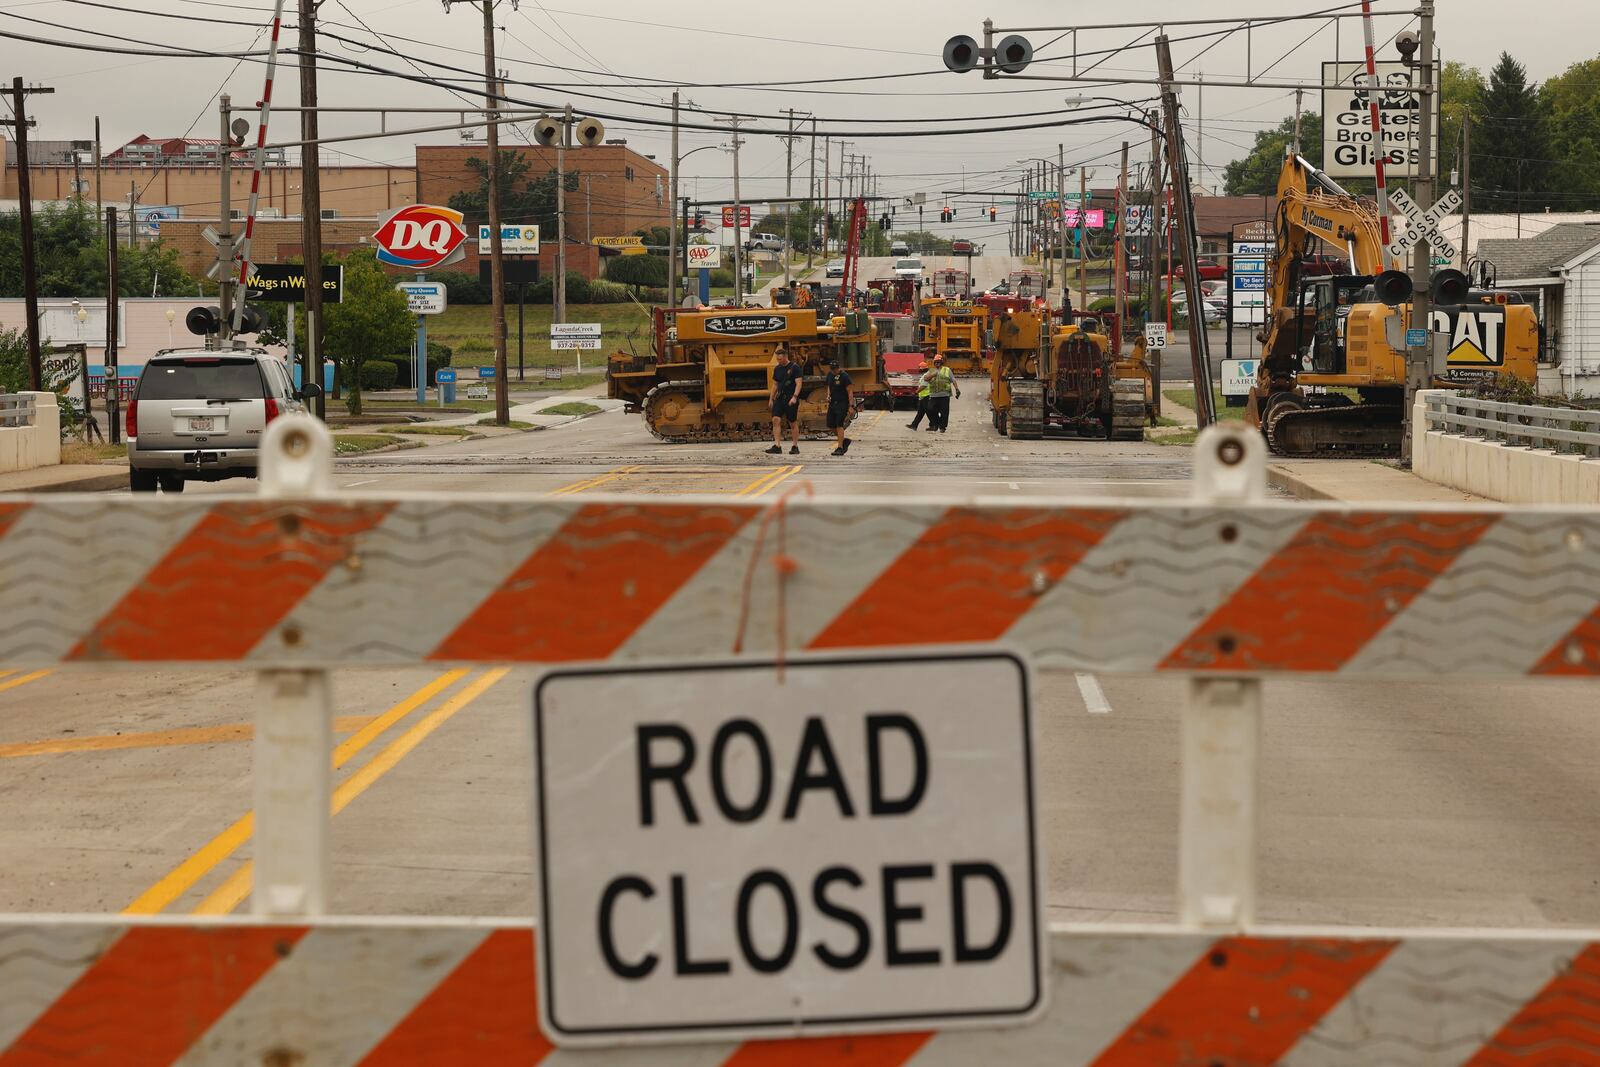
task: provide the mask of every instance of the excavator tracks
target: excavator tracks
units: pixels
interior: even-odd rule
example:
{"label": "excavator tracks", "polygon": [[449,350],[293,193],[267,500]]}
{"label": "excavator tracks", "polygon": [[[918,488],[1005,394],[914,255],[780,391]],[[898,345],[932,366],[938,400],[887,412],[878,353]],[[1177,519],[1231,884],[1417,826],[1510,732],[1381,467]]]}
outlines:
{"label": "excavator tracks", "polygon": [[1037,380],[1016,379],[1009,382],[1011,401],[1005,420],[1007,437],[1017,440],[1042,438],[1044,430],[1044,384]]}
{"label": "excavator tracks", "polygon": [[[764,407],[760,409],[761,418],[738,421],[707,422],[705,416],[703,386],[697,381],[659,383],[645,395],[642,405],[647,427],[658,440],[674,443],[756,442],[770,439],[772,428],[771,419]],[[833,433],[823,428],[814,428],[800,435],[807,440],[833,440]]]}
{"label": "excavator tracks", "polygon": [[1145,387],[1142,379],[1119,379],[1112,382],[1110,439],[1143,441],[1146,417],[1145,404]]}
{"label": "excavator tracks", "polygon": [[1393,456],[1399,454],[1403,431],[1400,405],[1355,404],[1329,407],[1302,407],[1292,404],[1280,404],[1270,414],[1264,426],[1267,443],[1272,453],[1289,458],[1313,458],[1321,456]]}

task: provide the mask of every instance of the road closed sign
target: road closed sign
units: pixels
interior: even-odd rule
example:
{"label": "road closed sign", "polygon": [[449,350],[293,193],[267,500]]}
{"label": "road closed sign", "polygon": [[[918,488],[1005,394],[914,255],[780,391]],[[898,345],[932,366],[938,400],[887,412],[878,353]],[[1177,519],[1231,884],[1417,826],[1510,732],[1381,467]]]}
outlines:
{"label": "road closed sign", "polygon": [[534,704],[535,792],[541,1012],[546,1032],[559,1044],[590,1045],[1000,1025],[1027,1022],[1044,1010],[1047,995],[1028,676],[1022,661],[1006,652],[901,653],[888,658],[804,656],[782,664],[748,660],[666,667],[626,666],[552,670],[536,686]]}

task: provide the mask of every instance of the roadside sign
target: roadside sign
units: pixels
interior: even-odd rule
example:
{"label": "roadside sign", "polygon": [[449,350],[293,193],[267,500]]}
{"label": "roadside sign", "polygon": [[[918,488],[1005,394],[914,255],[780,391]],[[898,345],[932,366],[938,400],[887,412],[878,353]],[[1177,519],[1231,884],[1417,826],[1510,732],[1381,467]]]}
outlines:
{"label": "roadside sign", "polygon": [[1408,221],[1406,232],[1394,238],[1385,249],[1392,257],[1401,258],[1412,248],[1425,241],[1448,263],[1458,255],[1455,246],[1439,229],[1439,223],[1462,206],[1465,200],[1457,190],[1449,189],[1425,213],[1404,190],[1397,189],[1390,192],[1390,201]]}
{"label": "roadside sign", "polygon": [[690,269],[715,269],[720,267],[721,259],[720,247],[712,244],[699,244],[691,243],[686,246],[688,265]]}
{"label": "roadside sign", "polygon": [[[297,303],[304,301],[306,282],[305,269],[302,265],[284,264],[252,264],[247,286],[247,299],[252,301]],[[323,301],[327,303],[342,303],[342,265],[324,264],[322,281]]]}
{"label": "roadside sign", "polygon": [[1246,397],[1255,383],[1259,362],[1256,358],[1249,359],[1225,359],[1221,361],[1221,392],[1226,397]]}
{"label": "roadside sign", "polygon": [[598,236],[593,238],[591,243],[598,247],[618,249],[626,254],[631,250],[642,252],[646,251],[643,237],[638,235],[628,235],[624,236]]}
{"label": "roadside sign", "polygon": [[[1322,84],[1331,87],[1322,90],[1323,140],[1323,168],[1330,177],[1372,178],[1376,156],[1371,126],[1370,105],[1375,99],[1378,106],[1381,148],[1388,179],[1416,177],[1420,155],[1419,137],[1422,125],[1421,94],[1411,90],[1413,74],[1404,62],[1380,62],[1376,64],[1377,85],[1369,85],[1365,61],[1322,63]],[[1439,143],[1437,113],[1433,119],[1432,139],[1434,162],[1432,173],[1436,173]]]}
{"label": "roadside sign", "polygon": [[1236,324],[1263,324],[1266,318],[1266,292],[1267,262],[1275,248],[1275,241],[1271,238],[1269,225],[1259,220],[1233,226],[1230,261],[1231,321]]}
{"label": "roadside sign", "polygon": [[489,390],[487,384],[470,384],[467,389],[467,398],[470,400],[487,400],[489,397]]}
{"label": "roadside sign", "polygon": [[1428,343],[1428,330],[1420,328],[1407,328],[1405,335],[1405,343],[1407,348],[1425,347]]}
{"label": "roadside sign", "polygon": [[484,380],[493,379],[497,377],[497,370],[495,366],[489,365],[477,367],[477,372],[479,379]]}
{"label": "roadside sign", "polygon": [[372,237],[378,246],[377,257],[380,262],[417,271],[425,271],[464,259],[467,235],[461,212],[445,207],[423,204],[411,204],[379,214],[379,225]]}
{"label": "roadside sign", "polygon": [[[751,224],[751,210],[749,205],[740,205],[737,226],[748,228]],[[731,227],[735,226],[734,211],[733,206],[724,206],[722,210],[722,226]]]}
{"label": "roadside sign", "polygon": [[597,350],[601,348],[601,341],[598,337],[594,338],[570,337],[552,337],[550,341],[551,350]]}
{"label": "roadside sign", "polygon": [[1023,1023],[1043,1011],[1047,995],[1028,678],[1022,661],[1006,651],[907,651],[890,656],[799,656],[778,665],[760,660],[557,669],[544,675],[533,693],[540,1008],[545,1031],[559,1044],[589,1045]]}
{"label": "roadside sign", "polygon": [[1059,195],[1055,192],[1046,190],[1031,190],[1028,195],[1029,199],[1034,201],[1051,200],[1055,200],[1059,199]]}
{"label": "roadside sign", "polygon": [[400,282],[394,287],[406,296],[409,313],[420,315],[434,315],[443,313],[447,307],[447,289],[443,282]]}
{"label": "roadside sign", "polygon": [[[511,225],[504,224],[500,227],[502,255],[538,255],[540,250],[540,229],[538,225]],[[478,228],[478,251],[481,256],[491,255],[491,231],[488,225],[480,224]]]}
{"label": "roadside sign", "polygon": [[1167,344],[1167,328],[1165,322],[1148,322],[1145,326],[1145,335],[1147,347],[1154,349],[1164,348]]}
{"label": "roadside sign", "polygon": [[601,323],[552,323],[550,327],[550,345],[553,350],[592,350],[601,348]]}
{"label": "roadside sign", "polygon": [[455,383],[457,380],[457,373],[454,369],[448,368],[440,368],[435,373],[435,380],[437,384],[444,384]]}

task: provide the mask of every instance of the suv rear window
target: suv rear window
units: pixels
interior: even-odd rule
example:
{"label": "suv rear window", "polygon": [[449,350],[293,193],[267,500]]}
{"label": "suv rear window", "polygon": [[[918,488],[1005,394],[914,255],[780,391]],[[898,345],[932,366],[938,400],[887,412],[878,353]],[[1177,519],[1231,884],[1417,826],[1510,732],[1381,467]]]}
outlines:
{"label": "suv rear window", "polygon": [[264,395],[261,374],[255,360],[225,357],[197,357],[192,359],[151,361],[141,376],[137,395],[139,400],[221,400],[260,399]]}

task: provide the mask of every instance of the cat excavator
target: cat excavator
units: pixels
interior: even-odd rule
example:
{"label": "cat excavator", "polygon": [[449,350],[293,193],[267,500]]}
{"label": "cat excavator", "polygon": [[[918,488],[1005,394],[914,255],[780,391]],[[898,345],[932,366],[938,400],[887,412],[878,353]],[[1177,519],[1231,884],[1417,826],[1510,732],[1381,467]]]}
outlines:
{"label": "cat excavator", "polygon": [[[1410,325],[1412,285],[1408,274],[1387,268],[1376,212],[1367,202],[1351,195],[1308,161],[1290,152],[1279,175],[1275,249],[1269,258],[1269,319],[1258,337],[1263,346],[1258,377],[1247,402],[1246,419],[1261,429],[1271,452],[1284,456],[1397,455],[1401,446],[1406,375],[1405,328]],[[1464,274],[1441,270],[1434,277],[1430,329],[1450,336],[1451,348],[1446,367],[1434,376],[1435,387],[1451,388],[1504,376],[1531,382],[1536,378],[1539,327],[1532,309],[1513,295],[1470,291]],[[1347,255],[1352,274],[1306,278],[1301,266],[1316,238]]]}

